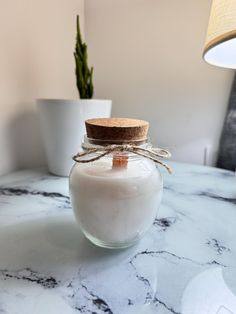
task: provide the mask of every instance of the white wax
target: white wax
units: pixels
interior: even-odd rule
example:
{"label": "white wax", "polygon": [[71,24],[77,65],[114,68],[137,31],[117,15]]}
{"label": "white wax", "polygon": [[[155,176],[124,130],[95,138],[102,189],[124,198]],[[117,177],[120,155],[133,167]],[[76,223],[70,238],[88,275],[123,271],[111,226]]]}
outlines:
{"label": "white wax", "polygon": [[149,160],[145,159],[143,160],[135,160],[129,161],[127,168],[112,169],[111,163],[104,161],[98,161],[93,163],[83,164],[76,164],[72,171],[70,179],[70,188],[72,204],[76,217],[82,229],[88,234],[99,240],[110,243],[115,242],[124,242],[132,239],[141,234],[149,228],[155,218],[161,199],[163,186],[161,176],[154,163]]}

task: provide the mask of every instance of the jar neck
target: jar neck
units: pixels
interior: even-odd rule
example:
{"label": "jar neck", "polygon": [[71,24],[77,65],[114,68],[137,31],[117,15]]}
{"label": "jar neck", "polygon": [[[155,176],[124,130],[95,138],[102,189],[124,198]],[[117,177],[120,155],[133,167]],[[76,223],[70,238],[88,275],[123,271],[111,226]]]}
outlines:
{"label": "jar neck", "polygon": [[145,148],[150,146],[150,143],[149,138],[144,139],[140,140],[131,140],[127,141],[113,140],[105,140],[89,138],[85,135],[84,138],[84,140],[82,144],[82,148],[85,149],[89,149],[94,148],[107,146],[112,145],[132,145],[141,147]]}
{"label": "jar neck", "polygon": [[160,148],[153,148],[151,144],[149,143],[148,139],[143,140],[141,144],[140,141],[138,144],[132,141],[127,143],[118,144],[114,144],[114,140],[109,143],[109,141],[100,141],[100,145],[88,142],[89,141],[86,135],[84,142],[82,145],[84,152],[80,152],[73,157],[73,160],[79,163],[87,163],[91,162],[96,161],[104,157],[109,157],[109,155],[113,155],[114,158],[118,157],[119,160],[122,159],[122,168],[123,166],[123,160],[127,160],[127,156],[133,155],[143,157],[141,158],[146,158],[154,162],[163,166],[167,169],[169,173],[173,173],[170,167],[158,158],[169,158],[170,154],[168,150]]}

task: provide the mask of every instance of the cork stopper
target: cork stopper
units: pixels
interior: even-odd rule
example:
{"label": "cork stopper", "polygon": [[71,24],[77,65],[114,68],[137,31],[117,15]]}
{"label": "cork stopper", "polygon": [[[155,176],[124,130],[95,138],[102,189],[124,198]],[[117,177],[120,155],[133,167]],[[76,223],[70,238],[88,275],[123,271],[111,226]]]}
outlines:
{"label": "cork stopper", "polygon": [[109,144],[115,143],[120,144],[134,141],[137,142],[144,142],[147,138],[147,136],[149,125],[148,121],[134,119],[124,118],[100,118],[96,119],[89,119],[85,121],[86,129],[88,138],[93,140],[94,144],[96,141],[104,141],[104,143]]}

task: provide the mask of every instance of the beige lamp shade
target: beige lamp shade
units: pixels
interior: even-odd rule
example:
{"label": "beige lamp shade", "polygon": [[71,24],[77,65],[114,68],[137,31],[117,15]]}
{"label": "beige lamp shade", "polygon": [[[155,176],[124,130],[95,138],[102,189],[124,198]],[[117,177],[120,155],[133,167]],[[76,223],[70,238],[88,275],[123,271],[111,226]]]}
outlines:
{"label": "beige lamp shade", "polygon": [[205,61],[209,63],[214,65],[223,67],[236,69],[236,0],[213,0],[212,5],[209,22],[207,35],[204,50],[203,57]]}

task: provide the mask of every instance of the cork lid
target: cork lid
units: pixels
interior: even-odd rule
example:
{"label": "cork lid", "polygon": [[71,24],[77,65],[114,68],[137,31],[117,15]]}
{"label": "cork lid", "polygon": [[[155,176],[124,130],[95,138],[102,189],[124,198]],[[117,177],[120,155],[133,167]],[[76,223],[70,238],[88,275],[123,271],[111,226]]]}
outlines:
{"label": "cork lid", "polygon": [[87,136],[90,139],[101,141],[111,144],[112,143],[122,143],[132,141],[145,141],[147,138],[147,136],[149,125],[148,121],[134,119],[124,118],[99,118],[97,119],[89,119],[85,121]]}

